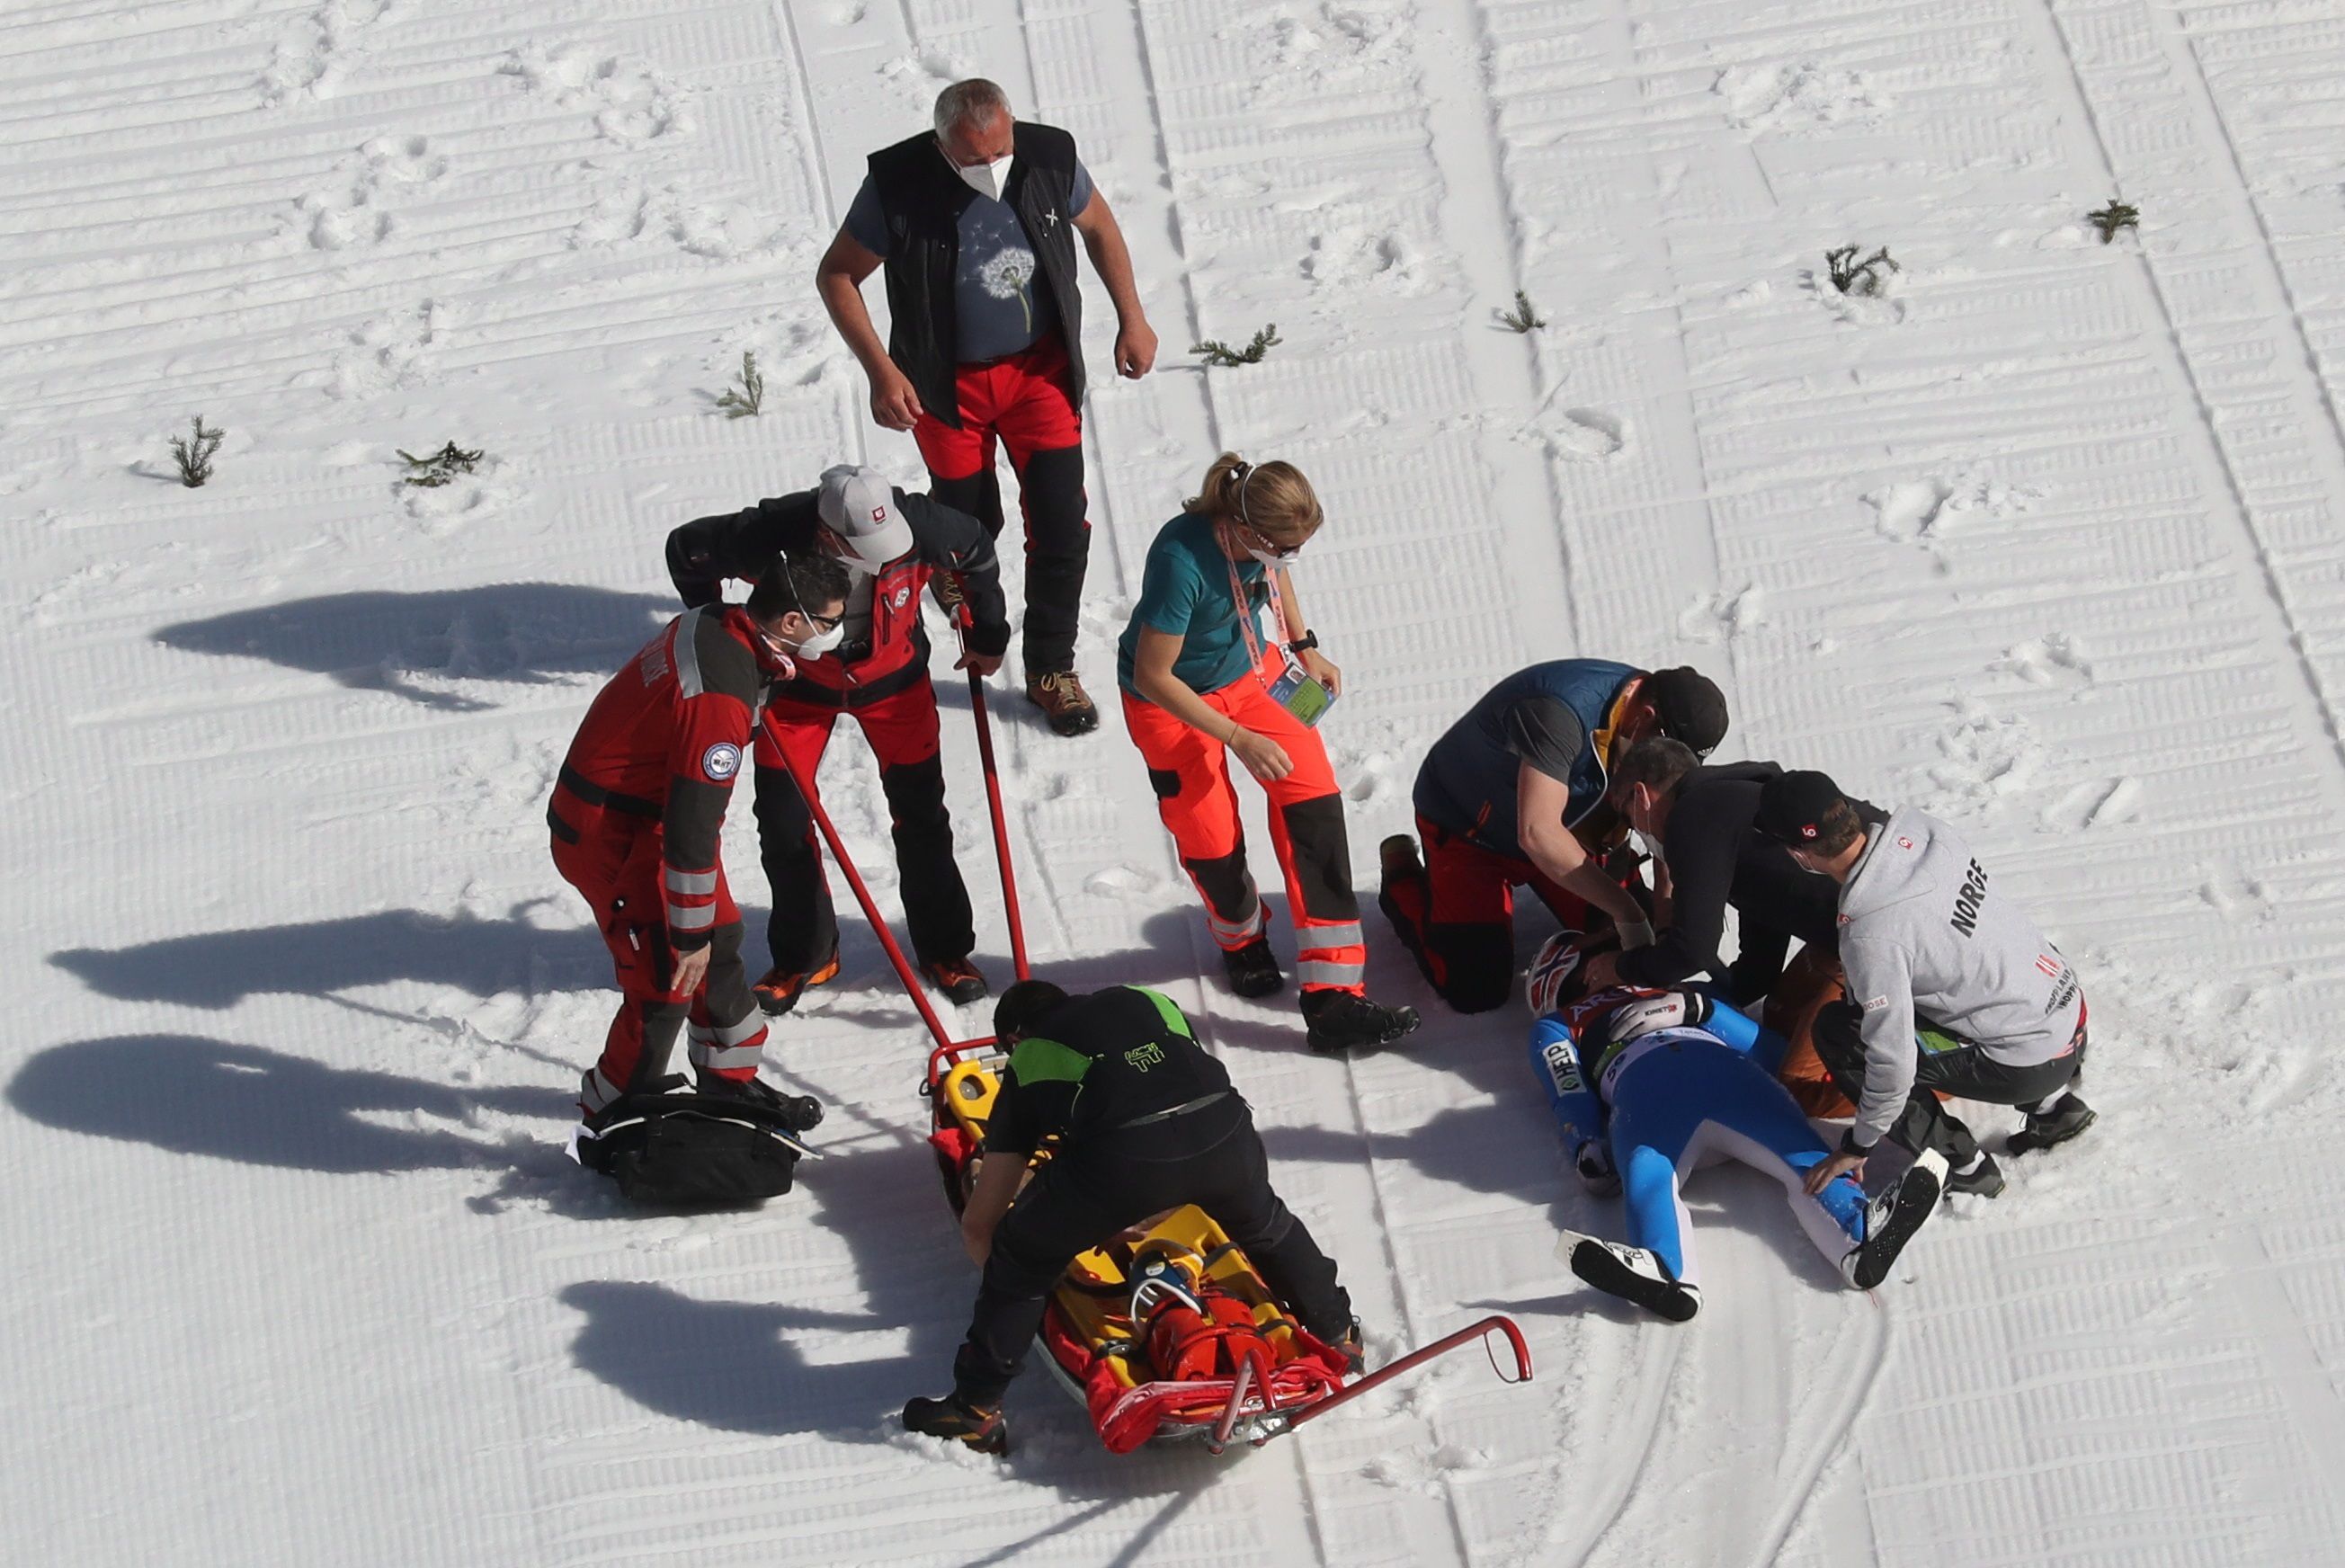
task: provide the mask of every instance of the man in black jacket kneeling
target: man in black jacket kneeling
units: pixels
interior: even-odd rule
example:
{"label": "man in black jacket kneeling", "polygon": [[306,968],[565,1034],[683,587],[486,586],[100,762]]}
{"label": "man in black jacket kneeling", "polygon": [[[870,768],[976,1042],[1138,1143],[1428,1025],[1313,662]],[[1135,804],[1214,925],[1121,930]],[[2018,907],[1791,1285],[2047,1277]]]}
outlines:
{"label": "man in black jacket kneeling", "polygon": [[[1116,986],[1073,997],[1050,982],[1028,979],[1005,990],[995,1009],[995,1032],[1010,1055],[987,1128],[983,1157],[961,1218],[964,1246],[985,1270],[967,1340],[956,1358],[951,1395],[910,1400],[901,1415],[907,1428],[996,1453],[1007,1451],[1000,1401],[1040,1328],[1049,1295],[1075,1257],[1143,1220],[1186,1203],[1202,1207],[1244,1251],[1272,1290],[1307,1330],[1358,1361],[1359,1331],[1335,1266],[1268,1184],[1266,1156],[1244,1102],[1220,1063],[1199,1046],[1188,1020],[1167,996],[1138,986]],[[1055,1134],[1060,1141],[1030,1186],[1019,1190],[1038,1144]]]}

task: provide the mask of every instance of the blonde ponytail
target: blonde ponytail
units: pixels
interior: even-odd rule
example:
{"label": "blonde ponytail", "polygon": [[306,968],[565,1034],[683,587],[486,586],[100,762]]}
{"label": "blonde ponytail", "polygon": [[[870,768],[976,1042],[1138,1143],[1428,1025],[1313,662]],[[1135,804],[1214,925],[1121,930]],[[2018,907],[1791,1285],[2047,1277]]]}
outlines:
{"label": "blonde ponytail", "polygon": [[1323,509],[1308,480],[1293,465],[1280,460],[1252,465],[1234,452],[1221,452],[1207,470],[1198,494],[1183,501],[1186,511],[1221,521],[1240,522],[1280,547],[1298,546],[1313,537],[1324,521]]}

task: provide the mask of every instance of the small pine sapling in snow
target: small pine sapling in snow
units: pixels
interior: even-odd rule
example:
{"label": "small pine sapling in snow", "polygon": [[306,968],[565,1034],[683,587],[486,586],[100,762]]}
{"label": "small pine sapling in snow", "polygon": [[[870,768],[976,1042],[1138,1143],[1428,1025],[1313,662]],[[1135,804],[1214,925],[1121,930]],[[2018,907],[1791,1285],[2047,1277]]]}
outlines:
{"label": "small pine sapling in snow", "polygon": [[1269,349],[1282,341],[1276,333],[1274,323],[1257,331],[1244,349],[1237,349],[1220,340],[1209,339],[1193,345],[1191,353],[1203,356],[1208,366],[1227,368],[1261,362]]}
{"label": "small pine sapling in snow", "polygon": [[408,464],[409,471],[401,480],[404,484],[424,488],[437,488],[447,484],[459,474],[470,474],[482,459],[483,451],[461,450],[452,440],[438,452],[422,458],[397,449],[397,454]]}
{"label": "small pine sapling in snow", "polygon": [[1878,295],[1883,283],[1883,269],[1891,273],[1903,270],[1883,247],[1862,260],[1857,259],[1859,247],[1852,245],[1827,251],[1826,258],[1831,283],[1841,294]]}
{"label": "small pine sapling in snow", "polygon": [[1547,320],[1538,314],[1525,290],[1518,289],[1515,294],[1515,304],[1512,310],[1494,309],[1493,313],[1500,324],[1519,334],[1526,334],[1547,326]]}
{"label": "small pine sapling in snow", "polygon": [[753,351],[744,351],[736,389],[729,389],[717,398],[716,405],[730,418],[753,417],[762,412],[763,379],[756,365]]}
{"label": "small pine sapling in snow", "polygon": [[2112,243],[2118,231],[2127,228],[2137,228],[2138,211],[2137,207],[2113,197],[2104,208],[2087,214],[2087,219],[2096,226],[2105,245]]}
{"label": "small pine sapling in snow", "polygon": [[208,427],[199,414],[193,418],[191,438],[172,437],[169,442],[181,481],[185,487],[195,488],[204,485],[212,475],[212,460],[227,432],[223,430]]}

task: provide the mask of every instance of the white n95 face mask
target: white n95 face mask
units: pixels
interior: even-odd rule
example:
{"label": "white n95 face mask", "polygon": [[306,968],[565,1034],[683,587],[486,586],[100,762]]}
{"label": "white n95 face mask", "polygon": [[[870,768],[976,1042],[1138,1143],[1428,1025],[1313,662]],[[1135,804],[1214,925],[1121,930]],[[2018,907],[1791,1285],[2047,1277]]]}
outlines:
{"label": "white n95 face mask", "polygon": [[992,199],[1000,200],[1010,169],[1013,156],[1005,156],[1000,158],[979,164],[956,167],[959,177],[977,193]]}
{"label": "white n95 face mask", "polygon": [[831,627],[799,643],[793,652],[793,657],[811,661],[820,659],[824,654],[838,647],[843,640],[845,628],[843,623]]}

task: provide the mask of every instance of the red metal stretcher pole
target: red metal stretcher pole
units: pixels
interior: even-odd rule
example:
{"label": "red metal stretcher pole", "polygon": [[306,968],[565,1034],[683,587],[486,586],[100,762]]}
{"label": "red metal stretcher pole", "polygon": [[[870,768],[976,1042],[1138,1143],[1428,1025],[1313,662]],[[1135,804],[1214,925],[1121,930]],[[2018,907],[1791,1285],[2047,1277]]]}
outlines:
{"label": "red metal stretcher pole", "polygon": [[[1020,981],[1030,977],[1020,903],[1015,885],[1012,858],[991,733],[984,683],[973,667],[968,671],[971,702],[1012,950],[1015,976]],[[955,622],[961,637],[964,659],[968,655],[967,634],[973,622],[965,602],[956,610]]]}
{"label": "red metal stretcher pole", "polygon": [[1532,1377],[1532,1364],[1526,1341],[1517,1325],[1507,1316],[1494,1314],[1399,1359],[1322,1401],[1295,1410],[1275,1431],[1265,1434],[1265,1438],[1298,1427],[1382,1384],[1468,1341],[1499,1331],[1508,1340],[1517,1362],[1517,1377],[1509,1381],[1528,1381]]}
{"label": "red metal stretcher pole", "polygon": [[956,1045],[929,999],[920,982],[844,845],[815,789],[813,780],[796,759],[786,755],[787,764],[833,860],[848,883],[857,900],[921,1017],[941,1049]]}

